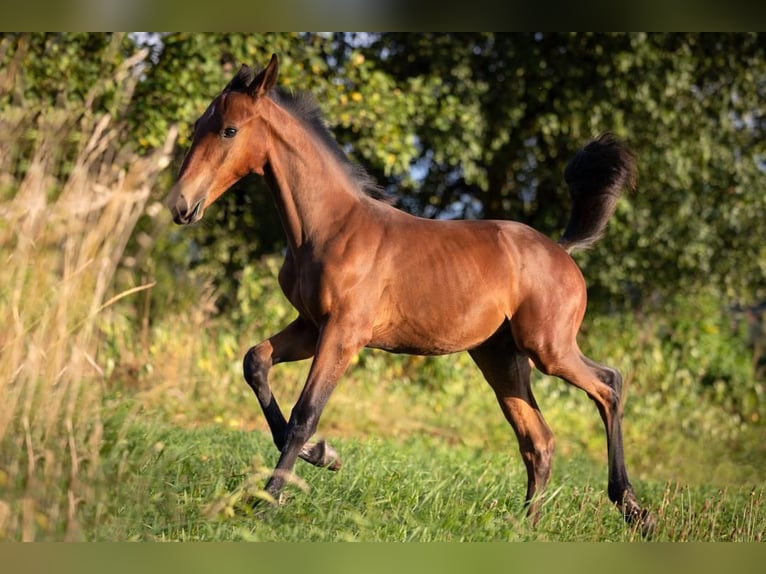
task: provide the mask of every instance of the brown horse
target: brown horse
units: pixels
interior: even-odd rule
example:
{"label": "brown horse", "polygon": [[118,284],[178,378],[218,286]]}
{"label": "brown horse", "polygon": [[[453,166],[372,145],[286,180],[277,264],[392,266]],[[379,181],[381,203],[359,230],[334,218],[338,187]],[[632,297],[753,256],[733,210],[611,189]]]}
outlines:
{"label": "brown horse", "polygon": [[[591,142],[575,155],[564,172],[574,202],[570,220],[560,242],[555,242],[526,225],[509,221],[434,221],[411,216],[374,197],[376,189],[365,173],[348,161],[324,125],[315,102],[304,95],[290,96],[274,88],[278,73],[277,59],[275,55],[264,70],[243,66],[196,123],[193,140],[167,201],[176,224],[194,224],[220,195],[248,173],[262,174],[273,193],[289,247],[278,282],[299,316],[283,330],[250,349],[244,359],[244,376],[258,398],[281,456],[265,490],[276,497],[298,457],[318,466],[340,468],[338,453],[325,442],[309,443],[330,395],[355,354],[365,346],[403,354],[435,355],[468,351],[495,392],[502,411],[515,432],[528,475],[526,502],[532,522],[538,517],[541,494],[549,479],[555,442],[530,389],[531,361],[538,369],[582,389],[595,402],[605,425],[608,448],[608,494],[627,520],[649,531],[654,519],[636,501],[625,467],[621,426],[621,376],[617,371],[588,359],[581,352],[575,339],[586,309],[586,288],[582,273],[568,253],[595,241],[602,233],[623,187],[635,185],[635,160],[629,151],[608,133]],[[314,357],[304,388],[287,421],[267,382],[272,365]]]}

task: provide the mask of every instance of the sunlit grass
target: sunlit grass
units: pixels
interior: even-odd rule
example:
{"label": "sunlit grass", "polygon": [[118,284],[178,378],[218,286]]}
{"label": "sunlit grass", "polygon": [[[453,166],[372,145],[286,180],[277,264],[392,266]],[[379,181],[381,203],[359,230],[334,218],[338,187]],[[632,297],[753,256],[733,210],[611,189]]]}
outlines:
{"label": "sunlit grass", "polygon": [[[336,444],[346,464],[337,474],[301,463],[279,506],[263,503],[253,511],[249,503],[259,491],[277,454],[270,441],[262,434],[204,428],[188,431],[168,427],[149,429],[134,425],[125,437],[124,448],[131,448],[130,464],[109,488],[111,503],[90,533],[94,539],[177,540],[335,541],[509,541],[538,540],[581,541],[639,541],[642,535],[626,526],[604,492],[600,466],[583,457],[563,461],[554,473],[537,528],[530,527],[524,516],[523,497],[525,476],[522,463],[514,457],[465,446],[449,445],[425,436],[402,441],[389,439],[343,440]],[[659,519],[654,541],[760,541],[766,525],[762,488],[716,488],[649,481],[638,490]]]}

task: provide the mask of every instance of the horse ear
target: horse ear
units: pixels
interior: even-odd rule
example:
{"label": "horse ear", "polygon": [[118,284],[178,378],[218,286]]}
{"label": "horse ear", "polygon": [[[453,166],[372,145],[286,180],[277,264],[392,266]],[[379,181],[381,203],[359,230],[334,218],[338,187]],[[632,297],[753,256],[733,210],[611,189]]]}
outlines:
{"label": "horse ear", "polygon": [[243,63],[235,76],[226,86],[223,91],[228,91],[234,89],[246,88],[251,83],[252,79],[255,75],[253,71],[250,67]]}
{"label": "horse ear", "polygon": [[270,61],[266,68],[256,75],[252,82],[248,87],[248,93],[255,98],[259,98],[266,95],[273,87],[276,83],[278,75],[278,60],[276,54],[273,53]]}

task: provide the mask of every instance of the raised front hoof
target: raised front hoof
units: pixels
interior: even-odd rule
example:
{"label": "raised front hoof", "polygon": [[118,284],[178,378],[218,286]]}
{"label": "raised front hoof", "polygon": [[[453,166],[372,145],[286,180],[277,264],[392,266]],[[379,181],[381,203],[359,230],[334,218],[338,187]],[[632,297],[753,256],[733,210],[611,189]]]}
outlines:
{"label": "raised front hoof", "polygon": [[304,446],[299,455],[302,459],[317,467],[327,468],[332,471],[337,471],[342,467],[342,462],[336,450],[324,440],[321,440],[317,443],[308,443]]}

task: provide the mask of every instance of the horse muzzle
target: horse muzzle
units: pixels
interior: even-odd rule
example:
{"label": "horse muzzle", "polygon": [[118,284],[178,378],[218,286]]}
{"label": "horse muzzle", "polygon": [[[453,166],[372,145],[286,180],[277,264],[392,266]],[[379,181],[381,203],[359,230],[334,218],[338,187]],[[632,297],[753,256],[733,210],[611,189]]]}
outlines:
{"label": "horse muzzle", "polygon": [[204,210],[206,197],[204,196],[191,202],[174,188],[169,196],[167,204],[175,223],[179,225],[188,225],[199,221],[202,217]]}

